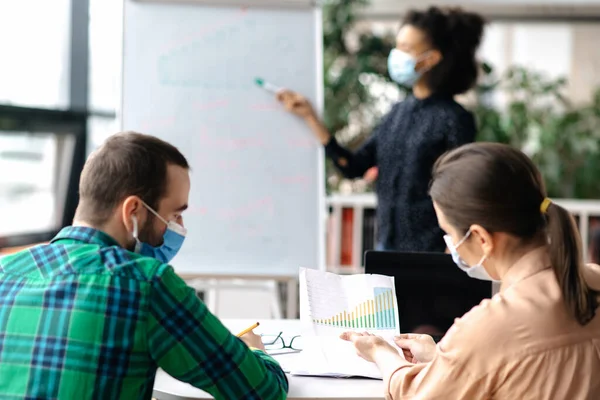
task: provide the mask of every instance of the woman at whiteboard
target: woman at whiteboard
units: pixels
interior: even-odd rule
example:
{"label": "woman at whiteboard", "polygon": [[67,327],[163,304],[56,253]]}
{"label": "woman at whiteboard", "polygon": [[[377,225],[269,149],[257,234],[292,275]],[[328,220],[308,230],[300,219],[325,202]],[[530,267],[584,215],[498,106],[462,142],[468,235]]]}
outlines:
{"label": "woman at whiteboard", "polygon": [[456,9],[444,10],[433,7],[425,11],[411,11],[407,13],[397,36],[397,46],[391,52],[388,60],[389,74],[396,83],[412,87],[412,94],[394,106],[368,140],[354,153],[340,146],[316,115],[309,101],[300,94],[286,90],[280,92],[277,97],[287,110],[303,118],[310,127],[338,169],[348,178],[360,177],[373,166],[378,167],[376,191],[378,198],[377,223],[378,249],[405,251],[445,251],[442,232],[438,227],[432,203],[427,193],[432,167],[436,159],[447,150],[474,141],[476,130],[473,116],[454,100],[454,96],[469,91],[476,82],[478,70],[475,55],[483,33],[484,21],[481,16]]}

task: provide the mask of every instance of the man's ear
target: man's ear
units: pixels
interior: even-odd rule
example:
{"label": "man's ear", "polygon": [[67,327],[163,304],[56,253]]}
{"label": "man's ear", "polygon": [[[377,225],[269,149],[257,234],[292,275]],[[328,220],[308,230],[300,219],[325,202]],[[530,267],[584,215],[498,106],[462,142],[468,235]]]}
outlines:
{"label": "man's ear", "polygon": [[128,232],[133,232],[134,229],[132,216],[135,215],[138,221],[138,226],[142,226],[143,224],[142,218],[146,218],[142,214],[144,208],[140,198],[136,196],[129,196],[123,201],[121,210],[123,223],[126,228]]}

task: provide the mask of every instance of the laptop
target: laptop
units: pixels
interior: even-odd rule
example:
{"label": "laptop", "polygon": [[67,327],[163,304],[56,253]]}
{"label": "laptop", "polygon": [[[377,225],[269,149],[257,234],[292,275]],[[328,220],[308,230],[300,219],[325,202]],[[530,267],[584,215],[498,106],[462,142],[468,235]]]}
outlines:
{"label": "laptop", "polygon": [[438,342],[452,325],[455,318],[459,318],[483,300],[492,296],[492,283],[471,278],[456,266],[449,254],[437,253],[395,252],[383,251],[366,251],[364,261],[365,273],[391,276],[395,277],[395,288],[399,310],[399,324],[401,333],[425,333],[432,336]]}

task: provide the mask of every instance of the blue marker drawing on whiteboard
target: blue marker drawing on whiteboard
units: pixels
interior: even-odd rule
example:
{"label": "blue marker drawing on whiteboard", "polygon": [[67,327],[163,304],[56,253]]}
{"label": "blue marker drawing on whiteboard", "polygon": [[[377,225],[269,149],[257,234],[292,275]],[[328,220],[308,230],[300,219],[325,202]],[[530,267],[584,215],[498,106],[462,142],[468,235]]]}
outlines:
{"label": "blue marker drawing on whiteboard", "polygon": [[279,87],[268,82],[261,78],[255,78],[255,83],[260,87],[274,94],[278,94],[279,92],[283,90],[283,89]]}

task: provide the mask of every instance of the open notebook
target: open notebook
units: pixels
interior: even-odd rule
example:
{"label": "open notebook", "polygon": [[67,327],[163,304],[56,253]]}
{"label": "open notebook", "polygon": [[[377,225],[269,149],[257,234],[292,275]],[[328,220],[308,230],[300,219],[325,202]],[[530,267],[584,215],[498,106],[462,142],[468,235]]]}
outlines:
{"label": "open notebook", "polygon": [[398,309],[393,278],[379,275],[359,275],[343,276],[311,269],[300,269],[300,310],[304,351],[290,369],[291,374],[300,375],[344,377],[356,376],[382,379],[381,374],[375,364],[366,361],[357,355],[352,343],[343,341],[339,337],[344,331],[368,332],[378,335],[393,343],[393,337],[399,334]]}

